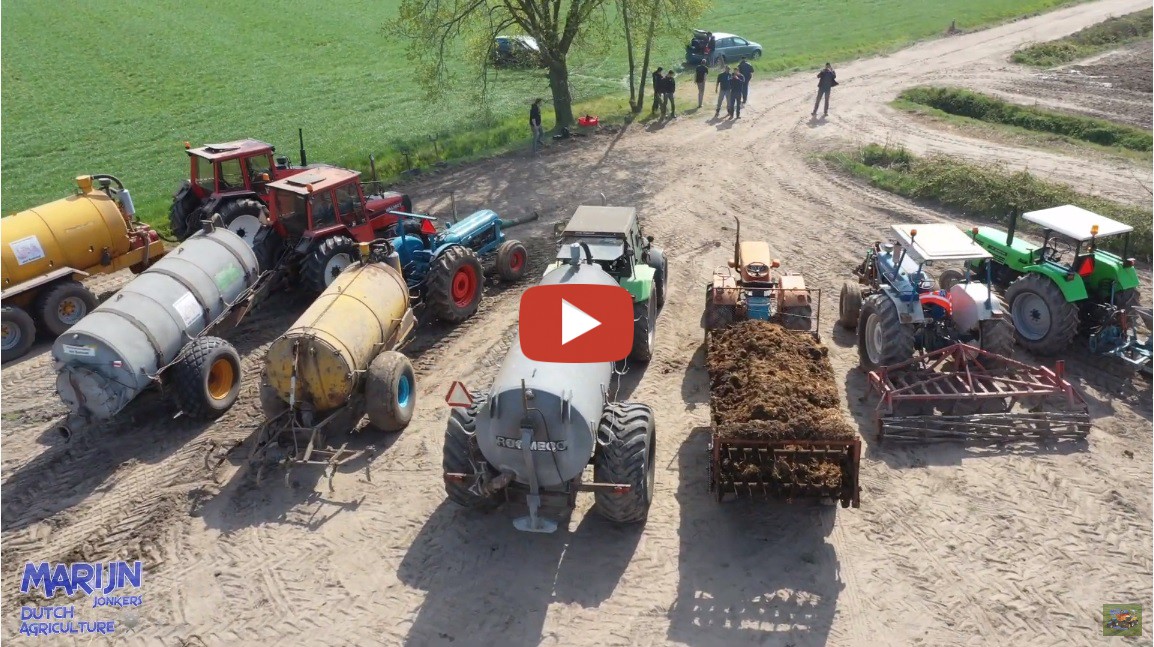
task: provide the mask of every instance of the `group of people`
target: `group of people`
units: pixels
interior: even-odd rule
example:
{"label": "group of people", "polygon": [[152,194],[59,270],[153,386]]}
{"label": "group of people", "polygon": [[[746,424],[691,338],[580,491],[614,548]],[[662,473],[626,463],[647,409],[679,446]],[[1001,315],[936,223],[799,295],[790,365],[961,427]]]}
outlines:
{"label": "group of people", "polygon": [[666,74],[662,74],[664,68],[658,67],[652,75],[654,96],[652,111],[655,113],[660,110],[662,117],[666,117],[666,107],[668,106],[670,117],[675,117],[675,103],[674,99],[676,88],[676,81],[673,69],[668,70]]}
{"label": "group of people", "polygon": [[[754,71],[752,66],[746,58],[742,58],[736,69],[732,69],[726,64],[723,69],[716,77],[715,92],[718,96],[714,118],[719,118],[722,105],[726,105],[728,117],[739,119],[742,105],[748,102],[749,85]],[[698,89],[699,109],[703,104],[706,76],[708,72],[708,67],[704,58],[696,69],[696,74]]]}

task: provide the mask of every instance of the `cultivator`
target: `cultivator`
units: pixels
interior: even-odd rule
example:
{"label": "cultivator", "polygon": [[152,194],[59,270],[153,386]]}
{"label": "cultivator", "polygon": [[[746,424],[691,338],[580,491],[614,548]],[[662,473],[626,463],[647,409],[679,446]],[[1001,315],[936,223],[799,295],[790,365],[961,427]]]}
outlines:
{"label": "cultivator", "polygon": [[775,498],[790,502],[807,499],[828,499],[840,501],[842,507],[859,507],[858,467],[861,453],[861,441],[857,438],[846,440],[765,440],[725,436],[715,431],[710,443],[709,489],[720,503],[727,495]]}
{"label": "cultivator", "polygon": [[1031,366],[960,343],[897,364],[879,368],[869,373],[870,387],[881,397],[876,412],[878,440],[931,442],[974,441],[1005,443],[1033,440],[1042,441],[1084,440],[1089,433],[1090,421],[1087,405],[1064,377],[1064,362],[1058,361],[1054,369]]}
{"label": "cultivator", "polygon": [[256,441],[248,458],[250,468],[255,469],[254,483],[260,485],[266,470],[280,466],[284,468],[285,485],[291,485],[291,470],[294,466],[307,465],[323,465],[329,491],[333,491],[333,478],[338,468],[362,457],[366,459],[365,468],[366,479],[371,480],[370,465],[375,453],[375,446],[369,445],[362,449],[349,449],[347,441],[336,448],[329,446],[326,441],[326,429],[331,426],[336,433],[346,431],[350,420],[361,416],[348,412],[364,410],[350,403],[349,407],[329,412],[318,423],[313,420],[310,410],[287,410],[262,424],[256,436]]}

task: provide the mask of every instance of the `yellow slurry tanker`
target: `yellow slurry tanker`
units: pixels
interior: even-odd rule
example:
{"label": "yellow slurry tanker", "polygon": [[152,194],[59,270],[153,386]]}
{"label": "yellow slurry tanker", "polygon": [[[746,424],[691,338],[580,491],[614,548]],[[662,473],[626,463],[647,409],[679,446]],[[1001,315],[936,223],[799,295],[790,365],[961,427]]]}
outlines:
{"label": "yellow slurry tanker", "polygon": [[2,362],[16,359],[27,353],[34,341],[37,328],[53,338],[62,334],[96,307],[96,297],[79,281],[85,276],[115,272],[127,268],[139,273],[165,254],[164,243],[149,226],[137,221],[129,192],[117,178],[109,175],[77,176],[77,194],[2,218],[0,229],[0,260],[2,264],[2,332]]}
{"label": "yellow slurry tanker", "polygon": [[[397,351],[416,327],[407,285],[403,277],[398,256],[387,240],[380,239],[360,245],[361,260],[343,271],[286,332],[272,343],[266,356],[260,394],[266,420],[259,431],[250,459],[258,468],[270,463],[323,463],[331,469],[361,454],[325,445],[325,434],[350,430],[366,412],[372,426],[386,432],[403,431],[411,419],[416,401],[414,370],[407,358]],[[270,451],[275,444],[283,451]]]}

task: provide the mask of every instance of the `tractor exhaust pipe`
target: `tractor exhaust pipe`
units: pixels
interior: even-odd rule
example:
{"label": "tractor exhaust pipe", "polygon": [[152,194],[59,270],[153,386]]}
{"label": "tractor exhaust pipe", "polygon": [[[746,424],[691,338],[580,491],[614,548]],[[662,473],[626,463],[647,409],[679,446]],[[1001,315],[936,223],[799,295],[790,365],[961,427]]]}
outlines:
{"label": "tractor exhaust pipe", "polygon": [[500,224],[502,229],[506,229],[514,227],[538,220],[540,216],[538,212],[534,211],[532,215],[514,219],[501,219]]}
{"label": "tractor exhaust pipe", "polygon": [[70,442],[73,434],[71,428],[66,424],[61,424],[54,429],[65,443]]}
{"label": "tractor exhaust pipe", "polygon": [[299,148],[301,163],[302,167],[307,165],[307,161],[305,148],[303,140],[303,128],[298,128],[298,134],[299,142],[300,150]]}
{"label": "tractor exhaust pipe", "polygon": [[1018,219],[1020,216],[1020,211],[1016,206],[1011,210],[1009,226],[1007,230],[1006,243],[1007,246],[1011,245],[1014,239]]}

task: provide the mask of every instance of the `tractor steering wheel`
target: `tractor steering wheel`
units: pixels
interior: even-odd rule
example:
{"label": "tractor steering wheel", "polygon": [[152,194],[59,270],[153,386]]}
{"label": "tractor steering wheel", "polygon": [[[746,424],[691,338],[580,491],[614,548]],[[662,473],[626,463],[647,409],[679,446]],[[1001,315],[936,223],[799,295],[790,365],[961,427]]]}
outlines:
{"label": "tractor steering wheel", "polygon": [[1068,242],[1060,239],[1051,239],[1045,248],[1044,259],[1057,263],[1061,262],[1062,254],[1068,252],[1073,252],[1072,248]]}

